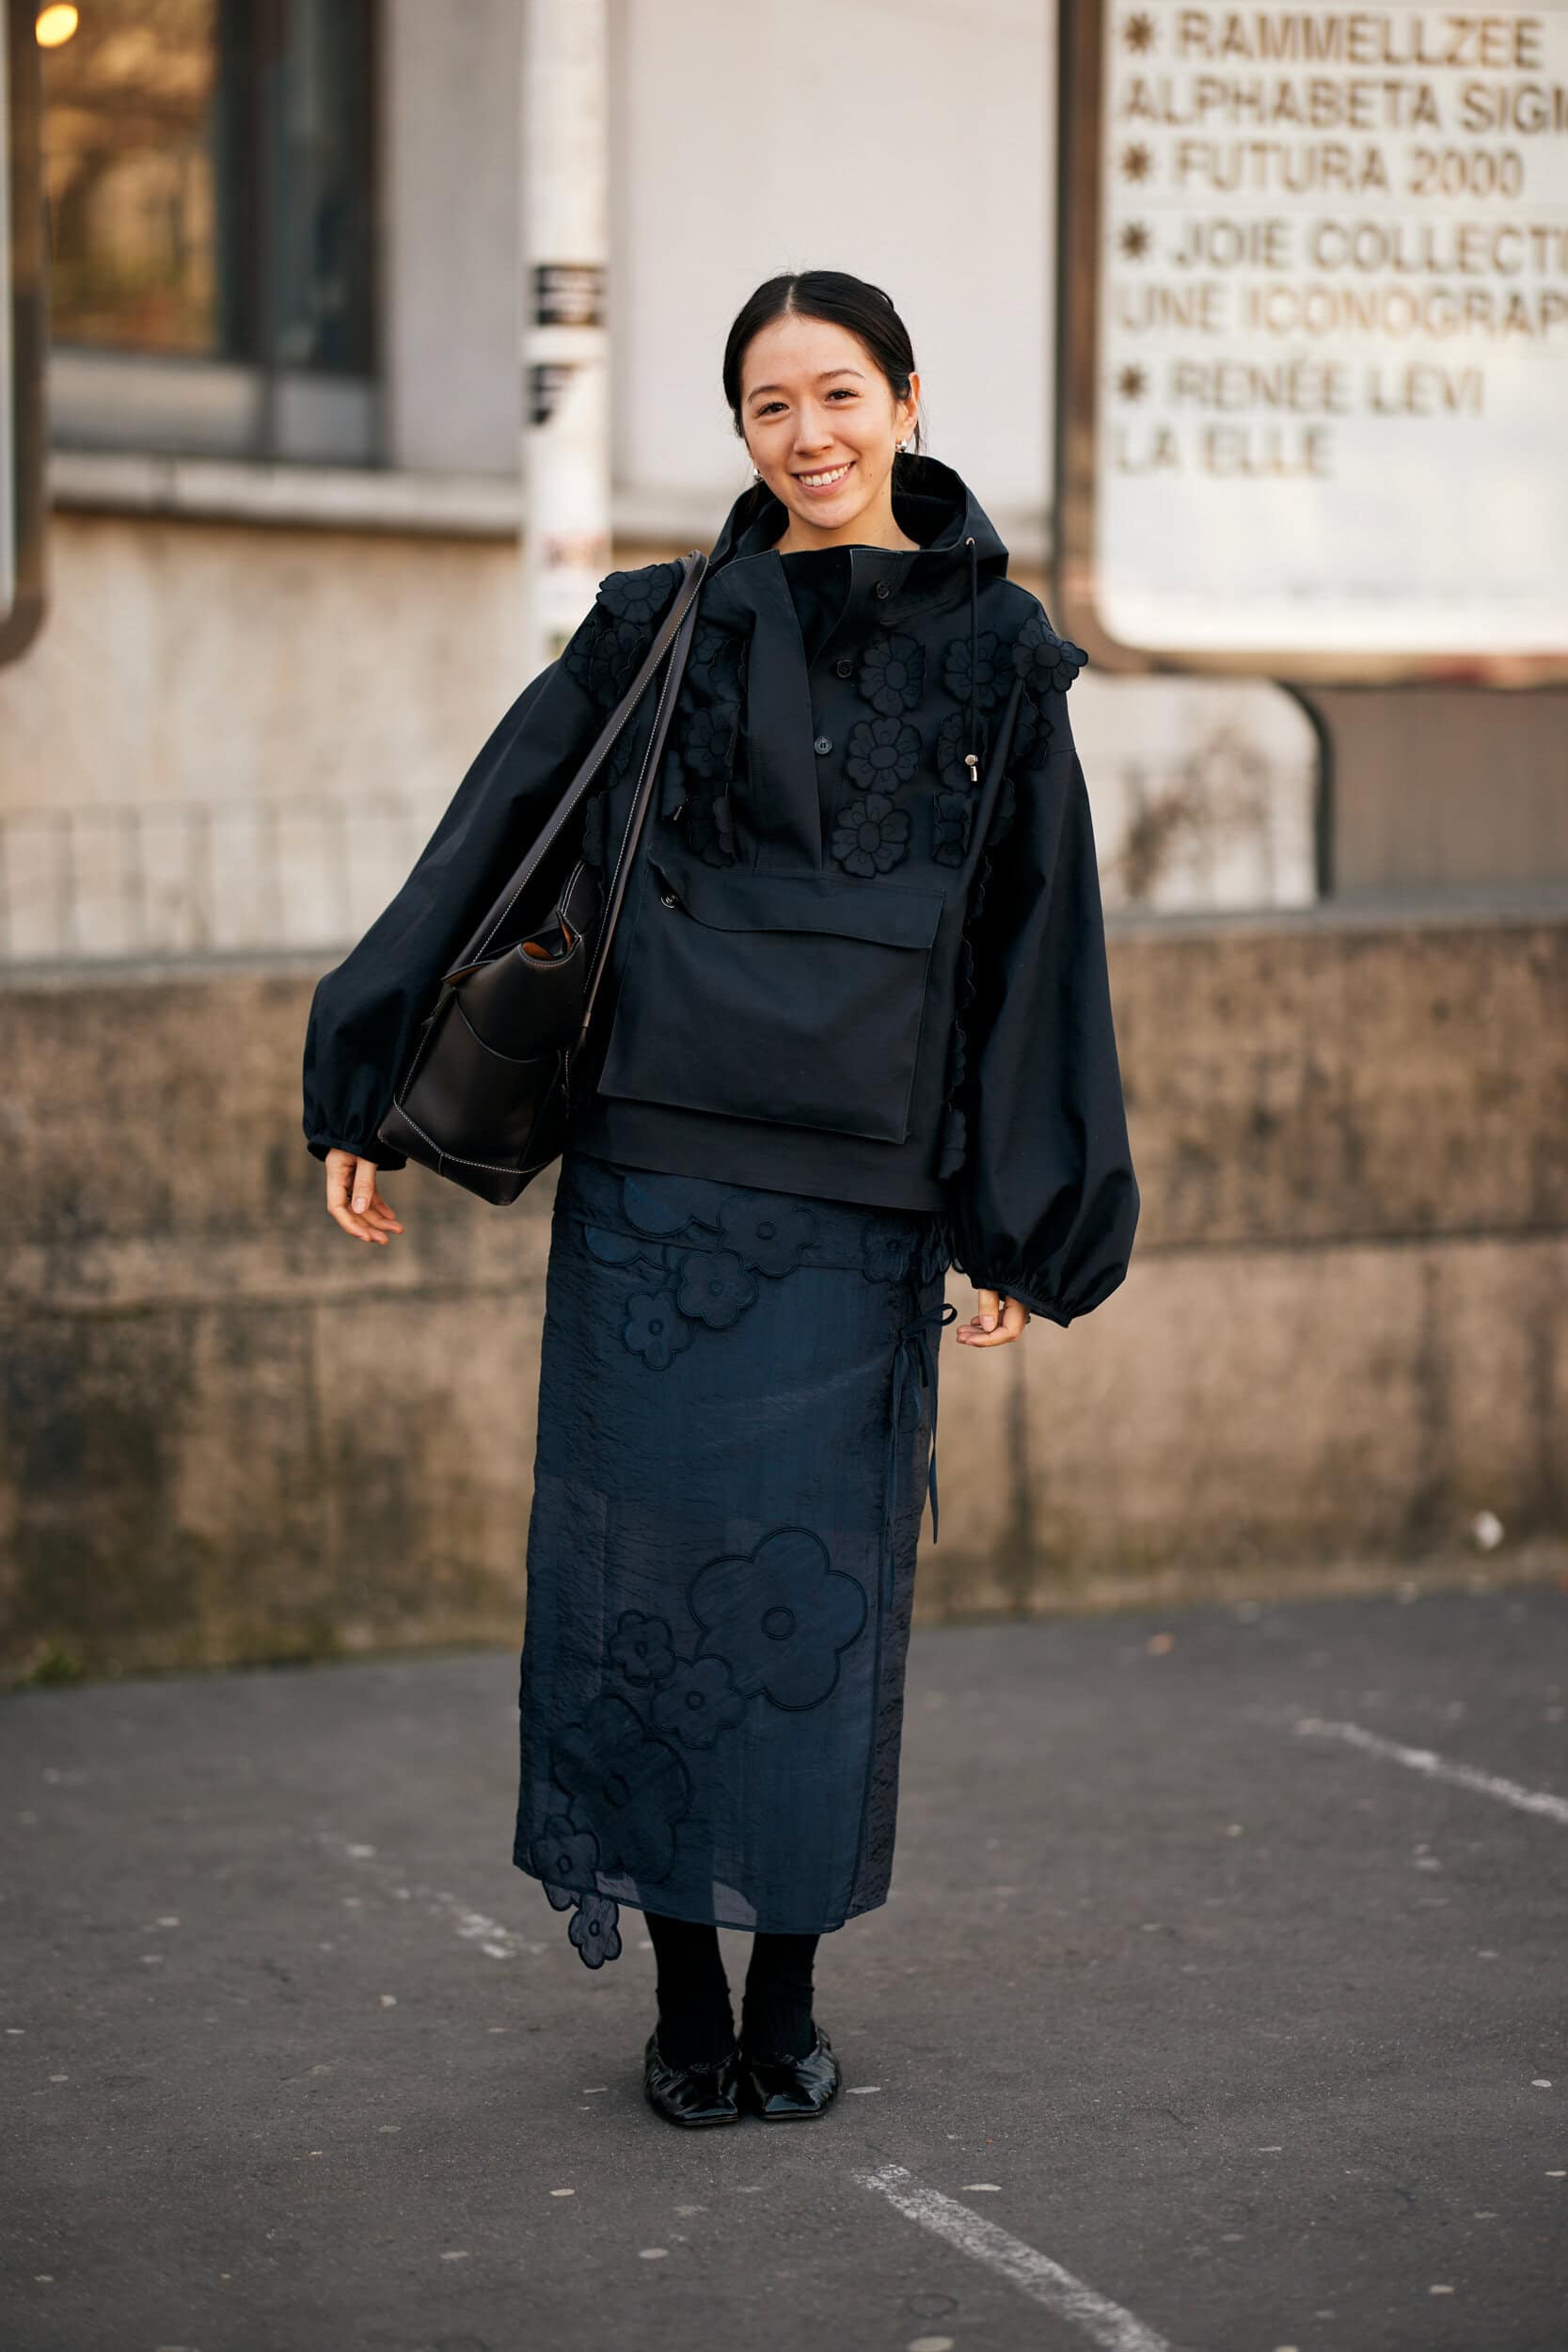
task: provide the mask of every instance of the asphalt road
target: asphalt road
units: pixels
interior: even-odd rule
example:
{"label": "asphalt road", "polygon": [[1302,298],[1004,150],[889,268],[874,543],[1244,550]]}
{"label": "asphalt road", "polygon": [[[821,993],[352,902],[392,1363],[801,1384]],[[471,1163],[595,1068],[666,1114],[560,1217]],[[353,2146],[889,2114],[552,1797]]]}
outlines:
{"label": "asphalt road", "polygon": [[537,1886],[510,1865],[516,1660],[508,1652],[18,1692],[0,1703],[6,2100],[0,2335],[10,2352],[536,2352],[626,2345],[943,2352],[1562,2352],[1568,2338],[1568,1595],[1540,1590],[1230,1607],[916,1632],[893,1900],[822,1944],[818,2008],[845,2059],[847,2091],[818,2122],[679,2134],[641,2103],[639,2054],[652,2015],[652,1963],[628,1912],[623,1959],[591,1975]]}

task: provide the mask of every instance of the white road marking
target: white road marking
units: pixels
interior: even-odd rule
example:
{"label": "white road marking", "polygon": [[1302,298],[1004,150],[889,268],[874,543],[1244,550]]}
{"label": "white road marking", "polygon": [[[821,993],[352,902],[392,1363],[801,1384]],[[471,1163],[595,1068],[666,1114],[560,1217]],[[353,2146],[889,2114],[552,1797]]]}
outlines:
{"label": "white road marking", "polygon": [[[460,1939],[476,1946],[488,1958],[502,1961],[543,1954],[546,1947],[467,1905],[452,1891],[435,1888],[423,1883],[403,1883],[401,1869],[381,1858],[374,1847],[351,1840],[330,1830],[318,1829],[315,1834],[320,1846],[354,1862],[357,1867],[384,1880],[401,1882],[388,1888],[398,1899],[418,1901],[431,1915],[445,1917]],[[346,1907],[363,1908],[361,1898],[351,1896],[341,1899]]]}
{"label": "white road marking", "polygon": [[897,2210],[1080,2328],[1106,2352],[1173,2352],[1165,2339],[1043,2254],[951,2198],[920,2183],[905,2167],[887,2164],[854,2176],[861,2185],[882,2195]]}
{"label": "white road marking", "polygon": [[1449,1761],[1430,1750],[1409,1746],[1388,1740],[1352,1723],[1307,1716],[1297,1719],[1292,1726],[1299,1736],[1338,1739],[1373,1754],[1383,1756],[1424,1775],[1486,1794],[1526,1812],[1536,1814],[1568,1827],[1568,1798],[1533,1789],[1468,1766]]}

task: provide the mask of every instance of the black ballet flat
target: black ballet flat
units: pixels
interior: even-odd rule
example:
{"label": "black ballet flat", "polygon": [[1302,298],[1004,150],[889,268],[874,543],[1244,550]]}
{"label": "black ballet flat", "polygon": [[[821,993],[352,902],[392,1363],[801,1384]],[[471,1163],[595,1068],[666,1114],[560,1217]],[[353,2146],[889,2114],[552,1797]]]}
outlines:
{"label": "black ballet flat", "polygon": [[739,2060],[736,2049],[719,2060],[681,2067],[671,2065],[658,2050],[657,2031],[649,2036],[644,2052],[644,2091],[649,2102],[665,2120],[686,2128],[733,2123],[739,2120],[738,2090]]}
{"label": "black ballet flat", "polygon": [[813,2049],[800,2058],[759,2058],[740,2052],[740,2087],[742,2100],[749,2111],[767,2121],[801,2120],[822,2114],[839,2090],[843,2073],[827,2036],[818,2026]]}

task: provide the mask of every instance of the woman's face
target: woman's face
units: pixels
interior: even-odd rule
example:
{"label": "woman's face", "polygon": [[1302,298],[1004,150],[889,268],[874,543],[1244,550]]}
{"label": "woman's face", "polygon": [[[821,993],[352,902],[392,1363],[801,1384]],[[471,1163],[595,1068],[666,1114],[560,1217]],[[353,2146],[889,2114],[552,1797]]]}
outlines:
{"label": "woman's face", "polygon": [[778,320],[752,337],[742,360],[741,414],[749,452],[762,478],[803,529],[847,538],[868,512],[891,514],[891,467],[897,443],[914,429],[920,379],[911,374],[910,398],[897,402],[886,378],[861,341],[844,326],[795,313]]}

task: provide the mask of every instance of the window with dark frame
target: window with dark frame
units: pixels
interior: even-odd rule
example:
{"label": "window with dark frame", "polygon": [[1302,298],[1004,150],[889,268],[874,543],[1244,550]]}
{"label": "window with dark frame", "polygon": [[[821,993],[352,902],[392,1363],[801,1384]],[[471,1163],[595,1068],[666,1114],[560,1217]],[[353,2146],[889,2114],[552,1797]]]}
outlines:
{"label": "window with dark frame", "polygon": [[52,437],[56,446],[361,464],[377,455],[372,91],[372,0],[82,0],[75,33],[42,53],[45,179],[50,257]]}

